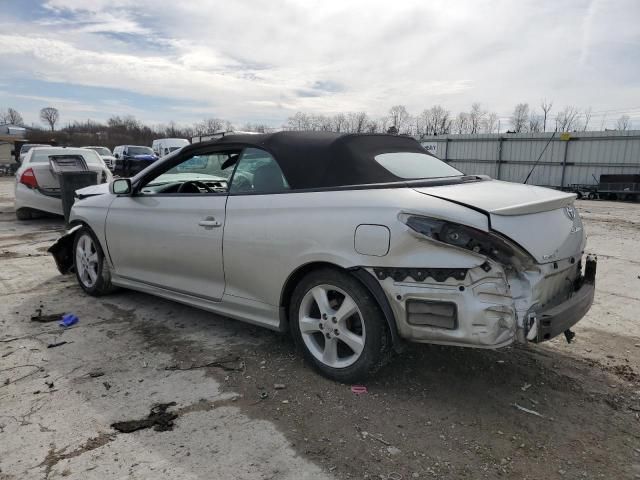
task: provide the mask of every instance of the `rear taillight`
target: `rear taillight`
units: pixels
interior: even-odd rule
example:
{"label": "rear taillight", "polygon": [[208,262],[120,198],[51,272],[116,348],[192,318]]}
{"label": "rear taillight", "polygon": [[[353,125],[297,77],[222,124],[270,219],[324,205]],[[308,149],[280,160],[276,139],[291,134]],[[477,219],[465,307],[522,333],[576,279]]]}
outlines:
{"label": "rear taillight", "polygon": [[31,188],[36,188],[39,186],[38,185],[34,172],[32,168],[29,168],[23,172],[20,178],[20,183],[25,185]]}

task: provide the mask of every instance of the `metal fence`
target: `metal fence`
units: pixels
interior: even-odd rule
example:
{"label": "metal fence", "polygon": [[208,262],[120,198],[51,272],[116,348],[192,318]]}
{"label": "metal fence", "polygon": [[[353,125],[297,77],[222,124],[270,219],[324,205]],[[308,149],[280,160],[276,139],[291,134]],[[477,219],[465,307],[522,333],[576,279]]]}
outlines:
{"label": "metal fence", "polygon": [[640,131],[631,131],[577,132],[568,133],[508,134],[451,135],[428,137],[419,140],[427,150],[467,174],[485,174],[497,179],[522,183],[540,156],[539,162],[527,183],[560,188],[575,184],[597,184],[601,174],[640,174]]}

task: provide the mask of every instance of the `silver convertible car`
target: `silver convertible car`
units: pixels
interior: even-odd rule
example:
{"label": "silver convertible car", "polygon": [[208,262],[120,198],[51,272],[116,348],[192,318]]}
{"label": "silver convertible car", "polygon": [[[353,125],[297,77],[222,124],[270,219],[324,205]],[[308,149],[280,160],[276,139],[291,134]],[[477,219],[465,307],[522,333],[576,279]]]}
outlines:
{"label": "silver convertible car", "polygon": [[81,287],[90,295],[107,294],[115,285],[153,294],[292,335],[308,362],[328,377],[347,383],[360,380],[380,367],[406,341],[495,349],[517,342],[540,342],[564,333],[570,342],[572,326],[588,312],[594,298],[596,259],[584,255],[585,235],[580,218],[573,205],[574,195],[539,187],[497,181],[485,176],[467,175],[427,153],[413,138],[385,135],[282,132],[273,134],[231,134],[214,141],[190,145],[161,159],[133,177],[79,190],[70,217],[72,228],[50,248],[62,273],[74,270]]}

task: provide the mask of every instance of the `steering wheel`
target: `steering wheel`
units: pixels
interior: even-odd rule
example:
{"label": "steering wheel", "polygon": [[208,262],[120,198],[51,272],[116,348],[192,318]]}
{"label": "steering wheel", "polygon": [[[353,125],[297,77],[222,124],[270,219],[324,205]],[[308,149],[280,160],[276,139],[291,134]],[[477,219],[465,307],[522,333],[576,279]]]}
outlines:
{"label": "steering wheel", "polygon": [[[178,188],[177,193],[201,193],[201,189],[203,189],[209,193],[213,193],[213,190],[204,183],[200,181],[195,180],[193,181],[186,181],[181,184]],[[191,191],[187,190],[187,185],[188,187]]]}

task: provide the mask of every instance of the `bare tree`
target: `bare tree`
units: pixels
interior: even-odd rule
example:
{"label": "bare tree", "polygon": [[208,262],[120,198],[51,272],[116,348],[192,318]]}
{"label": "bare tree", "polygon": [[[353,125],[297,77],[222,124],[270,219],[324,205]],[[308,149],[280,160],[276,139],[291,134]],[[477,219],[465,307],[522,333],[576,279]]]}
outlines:
{"label": "bare tree", "polygon": [[553,102],[545,99],[543,99],[540,106],[543,112],[543,116],[542,131],[546,131],[546,126],[548,117],[553,105]]}
{"label": "bare tree", "polygon": [[332,126],[331,130],[338,133],[345,132],[348,126],[346,114],[340,113],[335,115],[334,115],[331,122]]}
{"label": "bare tree", "polygon": [[616,130],[630,130],[632,126],[631,120],[629,116],[625,114],[618,118],[616,122]]}
{"label": "bare tree", "polygon": [[584,122],[582,126],[582,131],[587,131],[591,120],[592,114],[592,109],[593,108],[589,107],[588,108],[584,110]]}
{"label": "bare tree", "polygon": [[572,106],[566,106],[563,110],[558,113],[556,117],[556,130],[561,132],[565,132],[574,131],[578,129],[579,125],[579,111],[576,107]]}
{"label": "bare tree", "polygon": [[21,126],[25,123],[24,122],[22,115],[16,110],[10,107],[9,107],[4,114],[0,113],[0,123],[4,123]]}
{"label": "bare tree", "polygon": [[529,116],[528,127],[528,131],[534,133],[538,133],[543,131],[543,122],[544,124],[543,116],[536,113],[537,112],[532,112]]}
{"label": "bare tree", "polygon": [[460,112],[457,116],[453,123],[453,129],[455,133],[462,134],[470,133],[470,123],[469,114],[465,112]]}
{"label": "bare tree", "polygon": [[352,133],[363,133],[369,123],[368,115],[364,112],[351,112],[347,114],[348,131]]}
{"label": "bare tree", "polygon": [[247,132],[266,133],[270,131],[270,129],[267,124],[258,123],[254,123],[248,122],[242,126],[242,130]]}
{"label": "bare tree", "polygon": [[55,125],[59,119],[59,112],[57,108],[51,107],[45,107],[40,110],[40,119],[44,122],[48,124],[52,131],[56,130],[55,129]]}
{"label": "bare tree", "polygon": [[522,103],[515,106],[511,121],[513,129],[516,133],[525,132],[528,125],[529,117],[529,105],[526,103]]}
{"label": "bare tree", "polygon": [[498,115],[494,112],[490,112],[487,116],[483,121],[483,125],[482,129],[484,133],[499,133],[499,122]]}
{"label": "bare tree", "polygon": [[480,132],[482,124],[486,115],[487,115],[487,111],[482,109],[480,103],[477,102],[472,104],[471,110],[468,116],[469,122],[470,133],[475,134]]}
{"label": "bare tree", "polygon": [[193,125],[193,130],[195,135],[205,135],[210,134],[224,130],[228,122],[219,118],[209,118],[204,120]]}
{"label": "bare tree", "polygon": [[389,111],[389,120],[391,124],[395,128],[398,133],[402,133],[406,132],[406,128],[409,121],[409,114],[405,106],[401,105],[397,105],[392,107]]}
{"label": "bare tree", "polygon": [[417,136],[422,136],[439,135],[449,133],[451,128],[452,121],[450,118],[450,112],[439,105],[437,105],[429,109],[426,109],[416,117]]}

